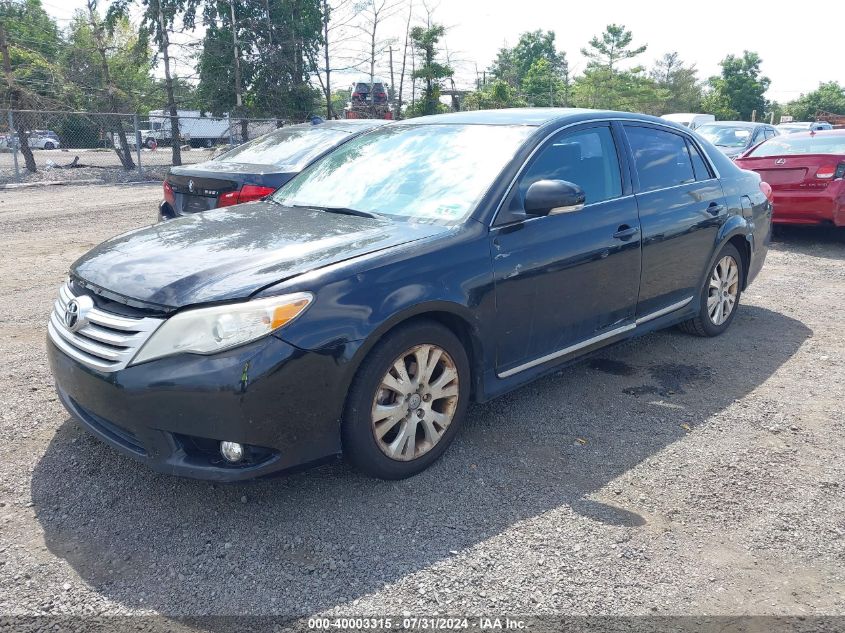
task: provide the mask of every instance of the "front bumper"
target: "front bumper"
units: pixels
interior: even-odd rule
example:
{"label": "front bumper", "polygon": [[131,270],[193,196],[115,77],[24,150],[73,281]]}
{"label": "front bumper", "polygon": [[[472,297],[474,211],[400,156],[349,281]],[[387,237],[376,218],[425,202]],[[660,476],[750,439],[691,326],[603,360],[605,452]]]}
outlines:
{"label": "front bumper", "polygon": [[[159,472],[218,481],[244,480],[315,463],[340,453],[340,421],[348,380],[348,368],[342,348],[308,353],[271,335],[258,342],[212,356],[184,354],[129,367],[116,372],[103,373],[82,365],[69,357],[48,340],[48,357],[61,401],[74,418],[96,437]],[[247,460],[233,465],[223,460],[218,451],[218,442],[226,440],[248,445]]]}

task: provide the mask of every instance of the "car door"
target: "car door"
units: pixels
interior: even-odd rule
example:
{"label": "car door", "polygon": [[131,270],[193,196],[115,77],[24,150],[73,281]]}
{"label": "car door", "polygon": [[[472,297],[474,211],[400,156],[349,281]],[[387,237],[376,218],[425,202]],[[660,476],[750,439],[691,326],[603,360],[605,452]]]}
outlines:
{"label": "car door", "polygon": [[[608,122],[563,130],[547,140],[528,163],[504,202],[490,233],[496,297],[497,371],[502,378],[522,370],[521,366],[543,363],[542,358],[630,322],[634,316],[640,273],[640,229],[636,205],[618,149],[617,134]],[[586,204],[581,210],[540,217],[524,216],[524,196],[530,184],[543,179],[565,180],[579,185],[586,192]]]}
{"label": "car door", "polygon": [[712,255],[719,227],[727,218],[727,210],[721,185],[710,165],[691,137],[652,125],[626,123],[624,127],[632,158],[634,184],[642,232],[642,271],[636,318],[642,319],[674,307],[678,309],[690,301],[699,290],[703,273]]}

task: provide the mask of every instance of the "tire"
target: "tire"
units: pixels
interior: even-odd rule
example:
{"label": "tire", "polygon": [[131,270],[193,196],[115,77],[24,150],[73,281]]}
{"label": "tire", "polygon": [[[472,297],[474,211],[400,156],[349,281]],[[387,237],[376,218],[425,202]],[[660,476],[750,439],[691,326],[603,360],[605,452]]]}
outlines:
{"label": "tire", "polygon": [[[453,440],[465,416],[471,388],[471,374],[466,351],[460,341],[450,330],[433,321],[421,320],[404,325],[389,333],[371,350],[357,372],[348,396],[341,428],[344,456],[361,472],[374,477],[391,480],[402,479],[415,475],[428,467],[444,453]],[[420,367],[431,367],[428,380],[420,376]],[[385,386],[385,381],[402,388],[401,390]],[[404,377],[396,367],[405,367]]]}
{"label": "tire", "polygon": [[55,144],[52,142],[48,141],[44,143],[43,149],[47,150],[51,150],[55,149]]}
{"label": "tire", "polygon": [[146,139],[144,143],[147,148],[151,150],[156,148],[157,144],[156,140],[150,137]]}
{"label": "tire", "polygon": [[[736,247],[731,244],[726,244],[719,253],[713,265],[708,272],[701,291],[699,314],[694,318],[680,324],[678,328],[689,334],[705,337],[713,337],[721,334],[728,329],[734,318],[739,307],[742,290],[742,281],[744,277],[744,266],[743,259]],[[735,272],[726,272],[725,261],[735,266]],[[724,284],[716,280],[726,277]],[[721,293],[723,298],[712,301]],[[722,313],[719,313],[718,303],[721,303]],[[724,312],[729,306],[729,312],[725,318]],[[720,283],[718,287],[710,284]],[[729,302],[725,297],[734,299]],[[731,283],[726,283],[732,279],[736,279]],[[711,314],[715,310],[715,316]]]}

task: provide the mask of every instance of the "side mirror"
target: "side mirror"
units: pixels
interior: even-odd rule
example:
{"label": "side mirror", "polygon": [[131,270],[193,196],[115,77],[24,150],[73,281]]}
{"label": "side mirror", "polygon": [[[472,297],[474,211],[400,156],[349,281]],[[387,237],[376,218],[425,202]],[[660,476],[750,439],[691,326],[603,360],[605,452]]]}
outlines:
{"label": "side mirror", "polygon": [[524,206],[525,214],[542,216],[579,211],[584,207],[586,196],[582,188],[573,183],[562,180],[539,180],[530,185],[525,195]]}

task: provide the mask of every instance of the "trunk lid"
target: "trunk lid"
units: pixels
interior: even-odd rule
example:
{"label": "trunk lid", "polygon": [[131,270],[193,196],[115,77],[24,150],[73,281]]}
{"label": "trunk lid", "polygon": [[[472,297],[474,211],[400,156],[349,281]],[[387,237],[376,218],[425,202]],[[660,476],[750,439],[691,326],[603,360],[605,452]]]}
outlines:
{"label": "trunk lid", "polygon": [[246,184],[269,187],[276,189],[292,178],[297,173],[269,165],[246,164],[221,161],[209,161],[201,164],[172,168],[166,178],[174,193],[174,210],[177,215],[184,215],[207,211],[217,207],[220,195],[239,190]]}
{"label": "trunk lid", "polygon": [[821,167],[835,167],[845,160],[845,156],[837,156],[826,154],[802,154],[795,155],[756,157],[748,157],[737,160],[737,164],[744,169],[749,169],[758,173],[763,181],[767,182],[774,191],[803,191],[824,190],[833,178],[819,178],[815,176]]}

